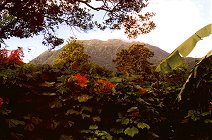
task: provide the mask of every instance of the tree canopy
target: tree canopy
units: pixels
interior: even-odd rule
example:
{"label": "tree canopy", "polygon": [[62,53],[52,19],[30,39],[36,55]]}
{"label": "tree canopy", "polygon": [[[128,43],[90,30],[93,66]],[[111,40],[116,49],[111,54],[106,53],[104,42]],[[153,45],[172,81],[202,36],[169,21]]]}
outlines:
{"label": "tree canopy", "polygon": [[89,56],[89,55],[84,52],[84,48],[82,44],[78,43],[75,39],[74,41],[69,41],[63,48],[59,54],[57,59],[55,60],[55,64],[64,64],[69,66],[71,64],[75,64],[79,65],[81,62],[81,64],[87,62],[88,62]]}
{"label": "tree canopy", "polygon": [[[0,5],[0,37],[1,43],[5,39],[12,37],[26,38],[34,35],[43,34],[44,36],[43,44],[52,44],[54,47],[60,44],[64,41],[55,35],[55,29],[59,28],[59,24],[66,24],[72,28],[76,28],[85,31],[90,30],[94,28],[98,28],[102,30],[107,28],[112,29],[120,29],[124,27],[126,33],[130,38],[135,37],[140,34],[144,34],[149,32],[154,29],[155,25],[150,19],[155,14],[149,12],[143,13],[141,12],[143,8],[147,7],[149,0],[97,0],[93,1],[89,0],[1,0]],[[97,22],[94,18],[95,11],[104,12],[102,15],[104,20]],[[98,17],[99,19],[103,19],[102,18]]]}
{"label": "tree canopy", "polygon": [[148,62],[148,59],[154,56],[154,53],[149,50],[146,46],[145,44],[139,44],[135,45],[135,44],[126,49],[122,49],[118,54],[117,52],[117,56],[115,60],[112,61],[115,62],[117,66],[118,71],[122,73],[131,74],[139,74],[144,75],[151,72],[150,66],[151,64],[152,63]]}

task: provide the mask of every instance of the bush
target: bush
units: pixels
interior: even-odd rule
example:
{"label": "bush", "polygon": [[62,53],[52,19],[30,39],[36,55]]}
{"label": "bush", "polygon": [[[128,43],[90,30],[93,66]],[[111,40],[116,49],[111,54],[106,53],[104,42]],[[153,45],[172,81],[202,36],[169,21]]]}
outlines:
{"label": "bush", "polygon": [[[50,66],[48,65],[38,66],[31,64],[24,64],[13,69],[7,68],[1,70],[0,75],[0,132],[5,135],[0,135],[0,139],[30,139],[57,140],[106,139],[140,140],[155,139],[184,139],[185,136],[188,139],[211,139],[211,113],[199,112],[193,108],[184,107],[182,103],[176,100],[181,88],[177,85],[173,84],[173,81],[166,77],[162,79],[157,73],[151,76],[156,78],[153,83],[150,81],[142,81],[138,80],[141,75],[134,75],[130,76],[121,75],[112,77],[110,72],[99,66],[89,62],[81,64],[76,67],[70,66],[64,70],[60,65]],[[184,82],[183,77],[178,79],[178,85]],[[180,72],[176,71],[172,76],[179,76]],[[205,130],[197,132],[198,128]]]}
{"label": "bush", "polygon": [[[12,139],[19,137],[22,139],[60,139],[69,137],[75,139],[90,139],[88,138],[107,139],[117,138],[129,139],[141,137],[147,138],[150,130],[152,136],[157,129],[151,126],[157,125],[160,121],[160,114],[157,110],[158,106],[160,103],[159,99],[154,99],[155,97],[151,90],[140,86],[123,78],[112,79],[109,77],[93,76],[89,74],[83,74],[74,72],[70,72],[65,74],[53,67],[47,66],[37,66],[26,64],[10,72],[14,72],[12,78],[7,74],[6,83],[1,83],[1,90],[6,92],[1,92],[1,96],[5,101],[1,108],[1,131],[6,134],[1,138]],[[12,87],[10,81],[14,81]],[[120,80],[124,82],[119,82]]]}

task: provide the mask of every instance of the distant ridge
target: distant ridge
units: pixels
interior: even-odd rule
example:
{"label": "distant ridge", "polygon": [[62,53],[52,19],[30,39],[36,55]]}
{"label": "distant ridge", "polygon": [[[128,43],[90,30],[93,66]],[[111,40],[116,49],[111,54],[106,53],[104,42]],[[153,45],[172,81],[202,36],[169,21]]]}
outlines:
{"label": "distant ridge", "polygon": [[[144,43],[136,41],[132,42],[129,42],[117,39],[110,39],[106,41],[99,40],[95,39],[91,40],[79,40],[83,45],[85,49],[86,52],[91,56],[90,59],[91,61],[96,63],[109,69],[114,71],[115,69],[115,64],[111,61],[116,58],[116,54],[121,51],[121,50],[131,46],[133,44],[144,44]],[[36,64],[48,64],[52,65],[57,57],[61,49],[57,50],[51,51],[47,51],[43,53],[36,58],[31,61],[35,63]],[[169,55],[170,54],[163,50],[158,47],[148,44],[147,43],[147,47],[148,47],[150,51],[154,52],[154,56],[149,60],[151,63],[156,64],[156,65],[160,63],[160,61]],[[188,65],[188,69],[190,69],[194,66],[195,62],[195,59],[191,58],[186,58],[186,64]]]}

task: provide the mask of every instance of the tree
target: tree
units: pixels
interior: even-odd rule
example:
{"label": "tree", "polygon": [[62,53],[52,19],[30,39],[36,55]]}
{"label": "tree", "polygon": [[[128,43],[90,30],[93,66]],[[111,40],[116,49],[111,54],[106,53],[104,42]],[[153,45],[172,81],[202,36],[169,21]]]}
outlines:
{"label": "tree", "polygon": [[146,46],[145,44],[136,44],[138,45],[133,45],[128,48],[129,49],[124,49],[117,53],[117,56],[115,60],[112,61],[115,62],[117,66],[118,71],[122,73],[133,74],[141,74],[143,75],[151,72],[150,64],[151,66],[151,63],[147,60],[151,57],[153,57],[154,53],[149,50]]}
{"label": "tree", "polygon": [[68,42],[62,49],[59,54],[57,59],[55,60],[55,64],[60,64],[74,67],[78,67],[76,66],[84,63],[87,62],[89,62],[88,57],[89,59],[89,55],[84,52],[84,48],[82,44],[79,43],[75,40]]}
{"label": "tree", "polygon": [[[56,27],[58,28],[60,24],[65,24],[73,28],[78,28],[84,31],[92,29],[96,27],[103,30],[107,28],[112,29],[120,29],[123,27],[125,28],[125,32],[130,38],[135,37],[140,34],[144,34],[150,32],[155,26],[154,22],[150,21],[150,18],[155,14],[149,12],[142,14],[141,11],[143,8],[147,7],[149,0],[97,0],[93,1],[89,0],[1,0],[0,5],[0,43],[3,39],[7,39],[11,37],[17,37],[24,38],[31,37],[42,33],[44,36],[43,44],[51,44],[52,46],[56,46],[62,43],[64,41],[60,38],[59,38],[54,34]],[[94,12],[102,12],[106,12],[102,14],[105,18],[101,22],[97,22],[94,18]]]}

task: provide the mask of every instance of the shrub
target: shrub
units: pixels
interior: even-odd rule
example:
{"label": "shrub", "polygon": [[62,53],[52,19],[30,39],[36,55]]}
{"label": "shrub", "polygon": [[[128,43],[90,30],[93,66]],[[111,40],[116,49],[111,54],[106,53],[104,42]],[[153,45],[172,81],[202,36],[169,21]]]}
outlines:
{"label": "shrub", "polygon": [[14,64],[19,65],[23,64],[22,58],[24,57],[23,50],[23,49],[19,47],[18,49],[14,50],[11,51],[9,55],[9,51],[6,49],[5,48],[0,50],[0,65],[6,65],[10,64],[8,65]]}

